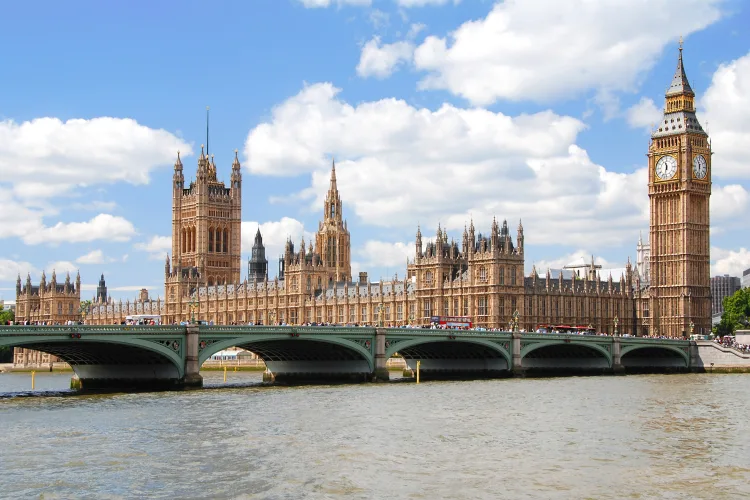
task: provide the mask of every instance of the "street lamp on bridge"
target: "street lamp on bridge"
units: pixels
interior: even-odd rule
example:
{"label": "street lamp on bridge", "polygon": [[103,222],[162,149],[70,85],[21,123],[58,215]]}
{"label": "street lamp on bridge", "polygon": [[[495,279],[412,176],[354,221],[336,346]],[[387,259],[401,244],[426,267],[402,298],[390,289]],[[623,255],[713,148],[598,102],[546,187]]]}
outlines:
{"label": "street lamp on bridge", "polygon": [[384,307],[382,303],[377,306],[376,310],[378,321],[378,326],[381,327],[383,326],[383,311]]}
{"label": "street lamp on bridge", "polygon": [[694,333],[695,325],[693,321],[691,320],[689,324],[689,329],[691,337]]}
{"label": "street lamp on bridge", "polygon": [[619,319],[617,315],[614,318],[613,322],[614,324],[614,335],[617,336],[618,334],[618,329]]}
{"label": "street lamp on bridge", "polygon": [[520,314],[518,310],[517,309],[512,313],[511,328],[512,332],[518,332],[518,321]]}

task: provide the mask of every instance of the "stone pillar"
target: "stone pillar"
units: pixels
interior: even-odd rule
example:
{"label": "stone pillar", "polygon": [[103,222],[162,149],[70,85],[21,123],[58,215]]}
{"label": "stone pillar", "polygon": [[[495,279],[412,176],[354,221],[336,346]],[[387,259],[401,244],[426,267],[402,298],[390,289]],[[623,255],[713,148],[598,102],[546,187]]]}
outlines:
{"label": "stone pillar", "polygon": [[203,380],[199,372],[199,325],[190,324],[186,326],[185,341],[185,370],[183,382],[184,387],[202,387]]}
{"label": "stone pillar", "polygon": [[374,342],[375,349],[374,366],[373,381],[389,381],[389,371],[386,364],[387,363],[385,342],[386,340],[386,331],[382,328],[376,328]]}
{"label": "stone pillar", "polygon": [[518,332],[514,332],[512,335],[511,345],[512,365],[511,370],[514,377],[525,377],[525,370],[522,365],[521,350],[521,340],[522,334]]}
{"label": "stone pillar", "polygon": [[617,336],[615,337],[611,337],[613,341],[612,348],[612,370],[614,374],[624,374],[625,370],[621,362],[621,345],[620,341],[621,337]]}

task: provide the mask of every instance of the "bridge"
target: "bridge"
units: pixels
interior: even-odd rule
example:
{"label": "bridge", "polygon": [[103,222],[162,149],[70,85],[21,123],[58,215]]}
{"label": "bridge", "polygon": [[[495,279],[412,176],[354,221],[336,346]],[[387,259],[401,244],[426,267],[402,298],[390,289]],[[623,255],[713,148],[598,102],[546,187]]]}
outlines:
{"label": "bridge", "polygon": [[421,374],[424,378],[469,376],[492,377],[580,373],[595,374],[665,371],[688,371],[696,364],[689,341],[632,337],[518,333],[495,331],[357,327],[217,326],[194,325],[180,326],[8,326],[0,327],[0,347],[22,347],[50,353],[69,363],[75,372],[81,388],[178,388],[203,386],[199,367],[216,352],[235,346],[254,352],[266,362],[270,380],[340,379],[354,381],[388,380],[387,359],[396,354],[404,358],[409,368],[414,369],[419,360]]}

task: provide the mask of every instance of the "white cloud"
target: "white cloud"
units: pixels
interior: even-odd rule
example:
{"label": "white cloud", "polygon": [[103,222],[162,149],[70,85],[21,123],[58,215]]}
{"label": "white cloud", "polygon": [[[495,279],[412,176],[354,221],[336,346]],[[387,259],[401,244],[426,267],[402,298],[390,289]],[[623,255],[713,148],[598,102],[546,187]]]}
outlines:
{"label": "white cloud", "polygon": [[269,261],[269,271],[275,269],[274,262],[283,254],[286,241],[290,236],[295,246],[295,250],[299,252],[299,243],[304,235],[306,246],[310,241],[312,234],[304,231],[303,223],[293,218],[284,217],[279,221],[272,221],[261,223],[254,221],[243,221],[241,225],[242,229],[242,254],[250,254],[253,246],[257,230],[260,228],[263,243],[266,250],[266,257]]}
{"label": "white cloud", "polygon": [[13,184],[17,195],[24,198],[36,196],[47,197],[59,196],[75,185],[89,185],[123,181],[135,184],[149,183],[150,172],[156,168],[171,165],[178,149],[185,155],[191,154],[191,147],[181,139],[162,129],[152,129],[139,124],[135,120],[106,117],[90,119],[72,119],[64,122],[56,118],[47,117],[19,123],[10,120],[0,121],[0,178],[4,182]]}
{"label": "white cloud", "polygon": [[8,259],[0,259],[0,281],[15,281],[20,274],[24,283],[27,274],[36,275],[39,271],[31,263],[23,261],[16,261]]}
{"label": "white cloud", "polygon": [[743,186],[736,184],[721,186],[715,183],[712,185],[712,192],[710,202],[710,214],[712,223],[722,219],[728,220],[729,224],[734,227],[739,223],[745,223],[745,217],[747,212],[750,196]]}
{"label": "white cloud", "polygon": [[114,211],[117,207],[117,203],[113,201],[101,201],[93,200],[95,201],[84,202],[86,203],[77,202],[72,204],[71,207],[76,210],[89,211]]}
{"label": "white cloud", "polygon": [[636,87],[640,76],[655,63],[667,43],[704,28],[720,18],[719,0],[684,0],[676,10],[671,0],[633,0],[625,5],[619,0],[550,2],[546,0],[508,0],[496,4],[486,18],[475,21],[467,21],[451,34],[449,39],[430,36],[415,50],[414,59],[416,67],[430,73],[419,83],[422,89],[445,89],[478,105],[488,105],[500,99],[548,102],[555,99],[574,97],[589,90],[610,91],[630,90]]}
{"label": "white cloud", "polygon": [[373,76],[379,78],[385,78],[391,75],[398,67],[411,59],[414,48],[414,44],[407,41],[402,41],[389,44],[380,44],[380,38],[376,36],[365,44],[362,49],[359,62],[357,68],[357,74],[361,77],[368,77]]}
{"label": "white cloud", "polygon": [[[583,249],[579,249],[566,255],[554,259],[535,261],[537,262],[526,262],[527,270],[527,275],[530,275],[532,267],[536,267],[537,274],[542,278],[546,277],[546,273],[548,269],[560,270],[567,266],[571,272],[576,272],[580,271],[582,277],[587,271],[587,267],[582,267],[570,268],[570,266],[587,266],[591,263],[592,255],[594,260],[595,265],[602,266],[597,270],[601,279],[606,280],[611,274],[614,281],[619,281],[625,270],[625,265],[621,263],[612,263],[588,250]],[[559,274],[552,273],[551,278],[558,278]]]}
{"label": "white cloud", "polygon": [[634,128],[645,128],[650,131],[651,131],[655,124],[661,120],[664,111],[658,108],[657,107],[651,98],[642,97],[639,102],[629,108],[626,113],[626,118],[629,125]]}
{"label": "white cloud", "polygon": [[[152,260],[156,260],[165,258],[166,254],[171,252],[172,248],[172,241],[170,236],[160,236],[156,235],[146,242],[140,242],[133,245],[136,250],[147,252],[151,255],[148,257]],[[128,259],[126,254],[123,258],[124,261]]]}
{"label": "white cloud", "polygon": [[76,263],[81,264],[100,264],[112,259],[105,259],[104,255],[102,251],[98,249],[90,252],[76,259]]}
{"label": "white cloud", "polygon": [[333,5],[339,6],[339,7],[347,5],[358,6],[368,6],[372,4],[371,0],[298,0],[307,8],[324,8]]}
{"label": "white cloud", "polygon": [[127,220],[119,216],[113,216],[109,214],[100,214],[86,222],[59,223],[50,227],[37,227],[21,234],[23,241],[31,245],[43,243],[50,244],[89,242],[97,240],[118,241],[128,241],[136,232],[134,226]]}
{"label": "white cloud", "polygon": [[369,16],[369,20],[375,30],[379,30],[384,28],[389,25],[390,18],[389,14],[385,12],[378,9],[371,9]]}
{"label": "white cloud", "polygon": [[742,276],[742,272],[750,267],[750,251],[743,247],[736,251],[732,250],[727,250],[716,247],[711,247],[711,253],[712,261],[711,272],[712,276],[719,275]]}
{"label": "white cloud", "polygon": [[414,23],[410,25],[410,27],[406,37],[409,39],[413,39],[421,32],[427,28],[426,24],[420,23]]}
{"label": "white cloud", "polygon": [[648,225],[647,177],[645,168],[637,168],[631,175],[611,172],[591,161],[586,151],[575,145],[577,134],[586,127],[581,121],[549,111],[513,117],[481,109],[462,109],[446,104],[434,111],[412,107],[402,100],[388,99],[351,105],[337,98],[338,90],[329,83],[311,85],[273,109],[271,120],[250,131],[245,147],[249,170],[258,175],[294,175],[311,172],[312,186],[292,196],[296,200],[308,200],[317,211],[329,186],[330,154],[337,158],[337,177],[345,211],[352,210],[364,223],[389,227],[415,227],[420,220],[424,227],[436,227],[439,220],[450,229],[461,229],[472,215],[479,226],[488,227],[494,214],[516,221],[523,216],[528,243],[573,244],[592,238],[601,247],[628,242],[637,229]]}
{"label": "white cloud", "polygon": [[[376,267],[385,269],[392,268],[396,268],[402,273],[406,266],[406,262],[407,258],[413,258],[415,254],[415,247],[414,243],[388,242],[373,240],[368,240],[361,249],[355,250],[356,255],[361,256],[361,261],[358,261],[358,266],[366,268]],[[389,279],[391,277],[384,277]]]}
{"label": "white cloud", "polygon": [[750,83],[750,52],[748,54],[728,64],[720,66],[713,76],[712,82],[701,101],[704,111],[701,121],[704,129],[708,128],[715,154],[712,158],[712,173],[713,177],[738,178],[750,178],[750,159],[747,146],[750,142]]}
{"label": "white cloud", "polygon": [[56,261],[48,264],[46,268],[48,273],[47,277],[48,283],[51,278],[53,271],[56,275],[57,283],[64,283],[66,273],[70,273],[72,280],[78,270],[78,266],[74,263],[69,261]]}
{"label": "white cloud", "polygon": [[439,6],[444,5],[448,3],[453,3],[454,5],[460,3],[460,0],[396,0],[396,2],[399,7],[410,8],[414,7],[435,6]]}

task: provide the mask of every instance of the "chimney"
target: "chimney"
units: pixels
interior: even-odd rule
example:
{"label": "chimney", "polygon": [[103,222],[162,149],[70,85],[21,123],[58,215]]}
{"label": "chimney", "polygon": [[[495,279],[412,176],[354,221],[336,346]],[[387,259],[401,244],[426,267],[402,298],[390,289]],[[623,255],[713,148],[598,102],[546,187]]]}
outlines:
{"label": "chimney", "polygon": [[359,283],[364,284],[366,284],[368,279],[368,275],[367,272],[359,272]]}

